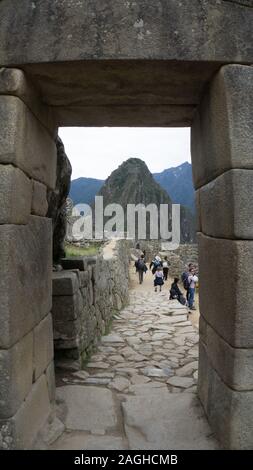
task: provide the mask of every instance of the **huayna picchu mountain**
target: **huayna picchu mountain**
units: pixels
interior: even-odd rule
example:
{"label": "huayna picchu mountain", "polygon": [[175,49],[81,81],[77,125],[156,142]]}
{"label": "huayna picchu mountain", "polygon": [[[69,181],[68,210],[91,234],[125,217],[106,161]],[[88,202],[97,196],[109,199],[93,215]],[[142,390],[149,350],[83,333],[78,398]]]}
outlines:
{"label": "huayna picchu mountain", "polygon": [[[171,215],[172,202],[166,191],[156,182],[144,161],[137,158],[131,158],[124,162],[108,177],[98,194],[104,198],[104,207],[109,204],[121,204],[126,215],[127,204],[143,204],[147,206],[154,203],[160,210],[160,204],[168,204],[169,210],[169,214]],[[195,227],[194,218],[189,209],[181,206],[181,243],[190,243],[195,241]],[[149,216],[147,219],[147,231],[149,234]]]}
{"label": "huayna picchu mountain", "polygon": [[[178,166],[166,169],[159,173],[154,173],[153,176],[156,181],[167,193],[173,202],[179,204],[183,205],[191,210],[194,215],[195,213],[194,188],[192,178],[192,167],[190,163],[186,162]],[[71,186],[70,197],[75,205],[79,203],[83,203],[90,204],[94,199],[103,185],[105,180],[81,177],[72,181]]]}

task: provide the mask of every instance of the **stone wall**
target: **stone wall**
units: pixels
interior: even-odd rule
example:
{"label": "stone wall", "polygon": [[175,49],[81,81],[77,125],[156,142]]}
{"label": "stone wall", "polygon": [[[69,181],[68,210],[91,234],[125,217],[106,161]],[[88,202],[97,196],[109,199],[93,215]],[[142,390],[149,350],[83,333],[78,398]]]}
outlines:
{"label": "stone wall", "polygon": [[1,320],[0,337],[0,449],[27,449],[31,448],[38,433],[51,414],[54,397],[53,333],[51,312],[52,300],[51,275],[52,269],[52,250],[51,221],[45,217],[47,210],[47,190],[55,187],[56,161],[55,128],[50,123],[50,118],[45,108],[40,104],[21,71],[0,69],[0,207],[0,264],[1,268],[0,285],[0,316]]}
{"label": "stone wall", "polygon": [[253,164],[252,160],[253,146],[252,128],[253,124],[253,67],[229,65],[222,68],[210,84],[196,113],[192,133],[192,152],[193,174],[196,191],[200,272],[200,348],[198,393],[213,430],[225,448],[234,449],[253,449],[253,416],[251,411],[253,406],[253,322],[252,312],[253,294],[252,286],[253,240],[252,205]]}
{"label": "stone wall", "polygon": [[[170,263],[170,268],[169,272],[171,277],[180,277],[185,270],[186,265],[187,265],[191,262],[198,266],[198,247],[195,243],[191,245],[181,245],[177,250],[166,252],[166,254]],[[163,255],[164,257],[164,252]]]}
{"label": "stone wall", "polygon": [[104,334],[110,323],[114,314],[128,303],[128,269],[129,261],[127,244],[123,241],[109,243],[97,257],[87,257],[80,259],[67,259],[63,261],[64,270],[53,274],[53,308],[54,342],[56,366],[63,367],[80,368],[83,362],[96,347],[100,337]]}

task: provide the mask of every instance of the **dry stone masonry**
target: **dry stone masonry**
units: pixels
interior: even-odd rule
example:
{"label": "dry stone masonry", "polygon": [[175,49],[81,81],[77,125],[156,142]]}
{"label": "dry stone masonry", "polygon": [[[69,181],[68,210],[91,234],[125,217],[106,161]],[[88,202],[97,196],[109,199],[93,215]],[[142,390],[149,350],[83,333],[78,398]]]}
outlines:
{"label": "dry stone masonry", "polygon": [[[51,413],[54,396],[52,353],[52,278],[52,224],[45,216],[47,208],[46,193],[55,188],[57,154],[55,141],[59,126],[192,126],[192,161],[198,214],[201,324],[198,393],[212,428],[224,448],[233,449],[253,449],[253,393],[251,359],[253,346],[252,285],[253,236],[252,229],[253,133],[252,93],[253,73],[253,9],[251,0],[152,0],[138,0],[134,2],[109,0],[82,2],[78,0],[11,0],[1,0],[0,5],[0,183],[0,299],[0,369],[0,441],[3,448],[31,448],[36,435]],[[130,408],[126,405],[127,427],[136,428],[137,400]],[[106,403],[111,410],[111,397],[107,394]],[[45,338],[50,342],[43,350]]]}
{"label": "dry stone masonry", "polygon": [[1,69],[0,74],[0,119],[2,123],[0,133],[0,195],[1,199],[0,212],[0,254],[1,276],[0,286],[1,308],[0,353],[0,448],[30,448],[38,432],[51,414],[54,397],[53,332],[51,312],[52,302],[52,291],[51,282],[52,260],[51,221],[45,217],[47,209],[46,189],[54,187],[56,168],[56,145],[51,133],[53,129],[50,124],[50,118],[45,122],[46,111],[38,112],[41,106],[34,95],[28,96],[28,86],[23,73],[15,70],[7,71]]}
{"label": "dry stone masonry", "polygon": [[253,166],[252,162],[253,142],[253,100],[252,95],[253,67],[230,65],[222,68],[212,81],[196,113],[192,131],[192,150],[193,170],[198,211],[200,284],[201,333],[200,338],[199,395],[212,427],[220,438],[225,447],[237,449],[252,449],[253,443],[252,422],[253,392],[252,369],[253,346],[252,293],[253,236],[252,217],[252,198]]}
{"label": "dry stone masonry", "polygon": [[[56,355],[56,366],[61,367],[79,368],[83,362],[96,347],[100,338],[109,326],[115,313],[121,310],[128,302],[128,272],[129,258],[127,246],[123,240],[116,243],[112,242],[104,248],[101,254],[92,258],[87,257],[76,261],[72,259],[63,260],[63,266],[69,266],[70,270],[65,270],[53,273],[53,307],[54,343]],[[79,269],[70,269],[74,267],[79,265]]]}

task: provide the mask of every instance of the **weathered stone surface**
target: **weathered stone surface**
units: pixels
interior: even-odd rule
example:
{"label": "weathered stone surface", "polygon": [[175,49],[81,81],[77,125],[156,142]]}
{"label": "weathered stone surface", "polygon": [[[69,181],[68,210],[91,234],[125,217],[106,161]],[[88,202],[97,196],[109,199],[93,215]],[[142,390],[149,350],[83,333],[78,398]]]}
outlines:
{"label": "weathered stone surface", "polygon": [[1,314],[0,347],[4,348],[8,348],[34,327],[44,317],[50,312],[52,300],[51,275],[52,268],[51,253],[51,221],[40,217],[31,216],[27,226],[4,225],[0,226],[0,242],[1,246],[0,255],[0,263],[2,270],[0,285],[0,295],[1,301],[0,310]]}
{"label": "weathered stone surface", "polygon": [[75,385],[77,386],[64,386],[57,390],[57,395],[67,405],[66,428],[69,429],[91,431],[98,428],[107,430],[115,426],[117,422],[116,411],[111,391],[106,389],[90,386],[88,387]]}
{"label": "weathered stone surface", "polygon": [[102,339],[102,343],[123,343],[124,341],[122,337],[118,335],[110,334],[105,336]]}
{"label": "weathered stone surface", "polygon": [[[168,449],[197,449],[216,448],[216,444],[210,437],[210,430],[203,416],[202,410],[195,396],[189,393],[185,394],[170,394],[166,388],[157,388],[153,390],[149,388],[149,392],[144,395],[140,394],[134,397],[127,397],[126,402],[122,403],[125,422],[125,428],[131,449],[153,449],[157,450]],[[143,401],[145,401],[145,407],[143,407]]]}
{"label": "weathered stone surface", "polygon": [[253,390],[253,349],[240,349],[231,347],[224,339],[220,337],[210,325],[207,325],[207,340],[206,344],[209,358],[213,368],[215,369],[223,381],[231,388],[235,390]]}
{"label": "weathered stone surface", "polygon": [[107,385],[111,382],[111,378],[89,377],[84,380],[85,385],[86,384],[95,385]]}
{"label": "weathered stone surface", "polygon": [[12,96],[0,96],[0,118],[2,125],[0,136],[0,163],[7,164],[13,164],[35,179],[45,184],[50,188],[54,188],[56,177],[56,147],[55,143],[43,126],[39,122],[19,98]]}
{"label": "weathered stone surface", "polygon": [[216,372],[212,367],[208,358],[205,348],[200,344],[201,349],[198,386],[198,390],[199,396],[208,416],[209,422],[213,430],[216,434],[224,449],[233,449],[248,450],[252,449],[253,444],[252,429],[253,423],[252,414],[248,411],[252,409],[253,403],[253,391],[235,391],[230,388],[221,380]]}
{"label": "weathered stone surface", "polygon": [[32,214],[40,216],[46,216],[48,210],[47,193],[47,187],[43,184],[39,182],[34,180],[33,183],[32,207]]}
{"label": "weathered stone surface", "polygon": [[32,188],[31,182],[22,171],[11,165],[0,165],[0,198],[1,202],[0,211],[0,224],[27,224],[28,222],[31,210]]}
{"label": "weathered stone surface", "polygon": [[91,450],[122,450],[127,448],[123,441],[122,438],[108,435],[106,436],[88,436],[84,433],[80,433],[73,435],[74,434],[66,434],[51,447],[55,450],[84,450],[82,449]]}
{"label": "weathered stone surface", "polygon": [[[253,261],[253,241],[235,241],[208,237],[201,234],[199,238],[200,287],[200,310],[203,317],[231,346],[241,348],[249,348],[253,347],[253,330],[252,311],[253,293],[252,289],[251,276]],[[217,290],[217,278],[219,281],[219,287]],[[222,260],[218,264],[217,260]]]}
{"label": "weathered stone surface", "polygon": [[56,133],[56,123],[54,117],[53,112],[51,108],[42,104],[41,100],[39,99],[38,94],[31,82],[27,78],[22,70],[11,68],[0,68],[0,95],[10,95],[15,96],[21,99],[26,105],[35,115],[38,120],[47,128],[52,136],[55,137]]}
{"label": "weathered stone surface", "polygon": [[45,372],[47,368],[51,362],[53,358],[54,353],[53,346],[53,334],[52,315],[50,314],[45,318],[44,318],[34,330],[34,372],[35,380],[37,380],[40,375]]}
{"label": "weathered stone surface", "polygon": [[54,361],[52,361],[47,368],[46,372],[47,384],[48,391],[50,403],[55,401],[55,391],[56,393],[55,386],[55,372]]}
{"label": "weathered stone surface", "polygon": [[40,437],[45,444],[49,445],[53,443],[61,436],[64,431],[65,427],[63,423],[56,417],[54,417],[53,420],[47,423],[46,424],[40,434]]}
{"label": "weathered stone surface", "polygon": [[[15,415],[9,421],[0,421],[0,436],[4,435],[3,443],[7,442],[8,448],[17,450],[32,449],[34,443],[39,432],[46,422],[51,411],[49,400],[45,375],[42,375],[38,381],[33,386],[29,394]],[[2,448],[6,448],[3,444]]]}
{"label": "weathered stone surface", "polygon": [[54,325],[57,325],[59,321],[61,323],[65,321],[72,321],[77,319],[80,313],[80,306],[81,308],[79,292],[78,291],[73,295],[69,295],[53,296],[53,302],[52,313],[53,317]]}
{"label": "weathered stone surface", "polygon": [[79,289],[79,285],[77,273],[76,273],[69,271],[62,271],[58,272],[53,272],[53,276],[52,280],[53,284],[53,296],[68,296],[68,295],[72,296]]}
{"label": "weathered stone surface", "polygon": [[120,392],[124,391],[128,388],[130,384],[129,380],[123,377],[116,377],[110,384],[110,388],[114,389]]}
{"label": "weathered stone surface", "polygon": [[[64,321],[60,322],[60,321],[55,322],[53,316],[54,343],[55,349],[71,349],[76,348],[78,352],[78,348],[80,343],[80,336],[79,336],[81,328],[80,319],[75,320],[71,321]],[[74,358],[77,359],[77,357]],[[79,358],[79,353],[78,356]]]}
{"label": "weathered stone surface", "polygon": [[[244,50],[239,49],[241,44],[248,44],[252,14],[250,9],[237,7],[221,0],[219,4],[204,0],[201,8],[196,0],[179,4],[172,1],[167,2],[155,0],[152,5],[146,0],[141,0],[132,6],[112,1],[99,3],[95,2],[85,9],[76,1],[67,0],[62,4],[57,3],[52,16],[49,0],[41,0],[31,9],[28,0],[24,0],[22,8],[17,0],[13,0],[11,5],[3,0],[0,11],[3,20],[1,36],[2,49],[0,59],[3,64],[23,63],[74,61],[94,58],[107,59],[116,59],[123,58],[142,59],[146,58],[197,61],[206,60],[221,61],[225,59],[229,62],[250,62],[252,58],[252,49],[249,44]],[[8,28],[8,17],[25,26],[20,35],[20,43],[16,44]],[[64,19],[65,34],[60,30],[55,31],[54,24],[62,24]],[[28,50],[26,46],[26,37],[36,37]],[[236,28],[236,38],[232,41],[227,38],[232,36]],[[101,22],[108,25],[109,30],[101,27]],[[199,29],[192,29],[192,24],[199,24]],[[99,43],[94,39],[99,35]],[[245,0],[236,3],[245,4]],[[212,20],[216,12],[215,22]],[[174,23],[169,22],[173,17]],[[157,22],[152,21],[155,17]]]}
{"label": "weathered stone surface", "polygon": [[236,239],[253,239],[253,200],[251,196],[251,190],[253,182],[253,170],[235,169],[226,172],[200,189],[201,218],[202,222],[202,232],[208,235],[223,238]]}
{"label": "weathered stone surface", "polygon": [[200,192],[201,191],[197,190],[195,192],[195,199],[196,217],[196,232],[201,232],[202,230],[201,212],[200,199]]}
{"label": "weathered stone surface", "polygon": [[143,374],[149,377],[165,377],[163,378],[169,377],[173,375],[173,371],[169,367],[161,369],[153,367],[146,367],[146,368],[142,370]]}
{"label": "weathered stone surface", "polygon": [[29,392],[32,385],[33,375],[33,334],[29,333],[11,348],[7,350],[0,350],[0,414],[1,418],[8,418],[14,415],[23,401],[24,401]]}
{"label": "weathered stone surface", "polygon": [[206,92],[195,116],[194,123],[192,129],[192,150],[193,176],[196,189],[197,188],[207,183],[225,171],[235,168],[253,169],[252,155],[253,149],[253,138],[251,130],[253,125],[253,115],[252,111],[253,101],[253,71],[252,67],[237,65],[223,66],[211,83],[208,92]]}
{"label": "weathered stone surface", "polygon": [[194,362],[189,362],[189,363],[184,365],[184,366],[179,368],[175,374],[181,377],[186,377],[184,376],[192,375],[193,372],[198,369],[198,361],[192,361]]}
{"label": "weathered stone surface", "polygon": [[193,379],[188,377],[187,377],[176,376],[172,377],[168,380],[167,381],[168,384],[173,386],[176,387],[183,388],[187,388],[191,387],[194,383],[194,381]]}

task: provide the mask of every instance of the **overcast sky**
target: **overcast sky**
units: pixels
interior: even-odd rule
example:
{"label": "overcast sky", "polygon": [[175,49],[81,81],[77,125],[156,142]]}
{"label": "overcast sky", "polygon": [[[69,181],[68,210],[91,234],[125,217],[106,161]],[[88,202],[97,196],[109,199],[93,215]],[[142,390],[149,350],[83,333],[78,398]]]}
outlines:
{"label": "overcast sky", "polygon": [[75,128],[61,128],[59,133],[64,143],[66,152],[71,162],[73,170],[72,179],[83,177],[91,177],[100,179],[104,179],[124,161],[131,157],[139,158],[145,161],[149,169],[153,173],[162,171],[173,166],[177,166],[186,161],[190,162],[190,129],[186,128]]}

